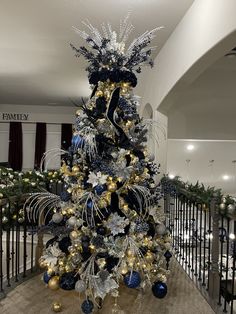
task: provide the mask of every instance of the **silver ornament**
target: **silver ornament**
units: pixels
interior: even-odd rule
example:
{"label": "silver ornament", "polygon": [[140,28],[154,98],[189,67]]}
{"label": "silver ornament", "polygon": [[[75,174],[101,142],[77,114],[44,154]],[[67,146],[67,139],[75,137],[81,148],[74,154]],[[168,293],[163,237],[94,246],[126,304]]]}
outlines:
{"label": "silver ornament", "polygon": [[18,220],[19,223],[23,223],[24,221],[24,217],[19,217]]}
{"label": "silver ornament", "polygon": [[75,291],[76,291],[80,293],[86,290],[86,285],[84,281],[82,280],[78,280],[75,285]]}
{"label": "silver ornament", "polygon": [[229,204],[227,207],[227,213],[229,214],[233,214],[235,210],[235,205],[233,204]]}
{"label": "silver ornament", "polygon": [[8,218],[5,216],[3,216],[2,219],[2,223],[4,224],[8,223]]}
{"label": "silver ornament", "polygon": [[221,214],[222,213],[224,213],[224,211],[226,207],[227,206],[223,203],[222,202],[219,206]]}
{"label": "silver ornament", "polygon": [[166,232],[166,226],[163,224],[158,224],[156,227],[156,231],[158,235],[164,235]]}
{"label": "silver ornament", "polygon": [[75,216],[71,216],[73,217],[70,217],[67,221],[68,226],[73,227],[75,227],[77,224],[77,218]]}
{"label": "silver ornament", "polygon": [[154,154],[150,154],[149,158],[149,162],[150,160],[151,162],[155,160],[155,155]]}
{"label": "silver ornament", "polygon": [[52,221],[55,223],[60,223],[63,219],[63,215],[59,213],[54,213],[52,217]]}

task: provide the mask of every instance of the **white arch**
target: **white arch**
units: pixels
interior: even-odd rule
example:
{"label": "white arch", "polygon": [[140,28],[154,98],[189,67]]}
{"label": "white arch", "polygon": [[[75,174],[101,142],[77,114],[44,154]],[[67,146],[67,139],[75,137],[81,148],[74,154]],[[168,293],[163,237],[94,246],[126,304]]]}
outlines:
{"label": "white arch", "polygon": [[153,110],[152,106],[148,103],[147,103],[144,108],[142,113],[142,117],[146,119],[153,119]]}
{"label": "white arch", "polygon": [[148,72],[143,78],[143,84],[147,81],[144,91],[143,103],[150,103],[154,110],[158,108],[163,112],[168,112],[172,105],[174,98],[202,73],[208,67],[223,55],[231,49],[236,46],[236,20],[235,16],[236,8],[236,0],[195,0],[193,4],[187,12],[158,55],[156,65],[153,70]]}

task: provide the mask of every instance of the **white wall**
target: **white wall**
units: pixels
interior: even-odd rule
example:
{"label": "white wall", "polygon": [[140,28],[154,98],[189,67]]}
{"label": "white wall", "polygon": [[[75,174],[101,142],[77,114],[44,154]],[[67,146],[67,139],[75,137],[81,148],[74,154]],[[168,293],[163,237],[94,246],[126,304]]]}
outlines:
{"label": "white wall", "polygon": [[[64,107],[42,106],[32,106],[10,105],[0,105],[0,116],[3,112],[12,113],[29,113],[29,122],[22,122],[23,140],[23,170],[28,170],[34,168],[35,139],[36,133],[36,122],[47,122],[47,133],[46,150],[49,150],[53,148],[60,148],[61,142],[61,123],[74,123],[76,108],[74,107]],[[0,162],[8,162],[9,133],[9,122],[0,122]],[[58,156],[50,160],[48,164],[48,169],[56,169],[60,167],[60,157]]]}
{"label": "white wall", "polygon": [[144,95],[144,103],[150,103],[155,109],[160,106],[159,110],[166,112],[173,104],[174,96],[186,88],[193,80],[216,60],[235,46],[236,34],[236,20],[235,16],[236,8],[236,0],[196,0],[187,12],[167,41],[157,56],[156,65],[152,71],[148,71],[143,77],[141,83],[146,85]]}

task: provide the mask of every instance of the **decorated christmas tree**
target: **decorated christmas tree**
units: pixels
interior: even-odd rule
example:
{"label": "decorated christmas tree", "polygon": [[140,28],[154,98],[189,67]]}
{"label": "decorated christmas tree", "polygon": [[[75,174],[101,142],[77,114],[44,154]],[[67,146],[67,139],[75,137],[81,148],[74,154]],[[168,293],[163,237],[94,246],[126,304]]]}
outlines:
{"label": "decorated christmas tree", "polygon": [[153,155],[148,153],[146,145],[149,122],[141,119],[137,111],[139,98],[133,95],[133,89],[137,83],[136,73],[140,73],[143,65],[153,66],[151,55],[152,49],[148,46],[158,30],[148,31],[136,39],[125,49],[125,45],[133,28],[127,17],[120,24],[119,35],[114,31],[109,23],[101,26],[101,32],[88,22],[84,23],[89,32],[75,30],[85,40],[88,47],[77,48],[71,45],[77,56],[83,55],[89,64],[87,71],[92,90],[89,100],[81,105],[76,113],[76,119],[71,146],[68,152],[63,151],[63,163],[61,169],[64,179],[64,189],[60,196],[54,195],[46,192],[33,194],[28,201],[30,218],[34,218],[38,215],[51,216],[51,220],[46,228],[54,234],[54,238],[47,243],[44,254],[40,259],[41,266],[45,267],[44,280],[51,289],[75,290],[83,296],[84,300],[81,307],[83,313],[91,313],[97,304],[109,294],[115,297],[119,296],[119,286],[122,281],[128,288],[151,288],[155,297],[162,298],[167,294],[165,258],[170,258],[170,237],[163,223],[165,217],[159,205],[160,193],[154,178],[158,171]]}

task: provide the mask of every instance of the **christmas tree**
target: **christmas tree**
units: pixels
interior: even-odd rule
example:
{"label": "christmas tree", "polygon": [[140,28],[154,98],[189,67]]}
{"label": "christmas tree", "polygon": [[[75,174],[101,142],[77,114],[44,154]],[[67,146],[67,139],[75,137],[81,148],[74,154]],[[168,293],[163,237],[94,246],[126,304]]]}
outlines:
{"label": "christmas tree", "polygon": [[119,284],[123,281],[128,288],[151,287],[155,297],[162,298],[167,294],[166,277],[167,271],[162,261],[170,257],[170,237],[163,223],[164,215],[158,203],[161,196],[154,179],[158,171],[153,155],[148,154],[146,146],[148,127],[148,122],[140,118],[137,109],[139,98],[132,94],[137,82],[136,73],[140,73],[143,65],[153,66],[151,55],[153,48],[148,46],[156,33],[157,29],[146,32],[132,42],[126,50],[125,45],[133,28],[127,17],[120,24],[119,34],[113,31],[110,24],[103,24],[101,32],[88,22],[84,23],[88,29],[88,33],[77,29],[76,32],[85,40],[88,47],[77,48],[71,45],[77,56],[83,55],[89,64],[87,70],[92,92],[88,101],[78,107],[71,146],[68,152],[63,151],[64,159],[61,169],[64,179],[64,189],[60,196],[53,195],[46,192],[32,195],[27,204],[31,203],[29,217],[45,214],[49,215],[53,209],[54,213],[47,228],[56,236],[47,243],[44,254],[40,259],[40,264],[47,269],[44,274],[44,280],[51,289],[75,290],[84,295],[82,306],[83,313],[91,313],[99,299],[104,299],[106,295],[118,296]]}

